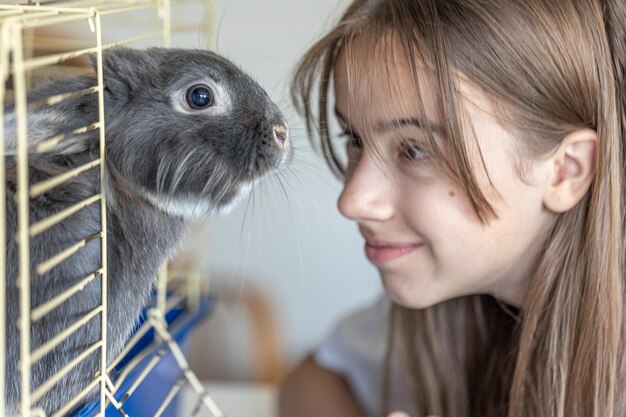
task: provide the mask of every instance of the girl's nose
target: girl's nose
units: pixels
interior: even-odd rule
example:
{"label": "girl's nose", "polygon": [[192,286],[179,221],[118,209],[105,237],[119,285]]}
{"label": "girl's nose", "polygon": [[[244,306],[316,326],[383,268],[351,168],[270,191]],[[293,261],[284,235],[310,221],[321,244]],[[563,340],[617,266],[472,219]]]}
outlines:
{"label": "girl's nose", "polygon": [[343,189],[338,200],[338,208],[344,217],[357,221],[383,221],[389,219],[393,214],[394,210],[392,198],[393,185],[389,173],[383,172],[384,163],[380,161],[375,161],[371,157],[363,155],[355,167],[347,172]]}

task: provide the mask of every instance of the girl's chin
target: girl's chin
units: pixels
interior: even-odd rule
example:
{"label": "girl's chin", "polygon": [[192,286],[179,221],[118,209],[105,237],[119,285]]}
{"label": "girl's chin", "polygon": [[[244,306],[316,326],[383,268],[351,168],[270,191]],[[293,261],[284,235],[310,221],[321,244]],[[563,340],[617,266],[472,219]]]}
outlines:
{"label": "girl's chin", "polygon": [[419,286],[411,287],[407,286],[406,280],[398,280],[398,277],[385,277],[383,274],[381,277],[385,291],[390,300],[396,304],[407,308],[418,309],[423,309],[431,307],[445,300],[436,296],[434,291]]}

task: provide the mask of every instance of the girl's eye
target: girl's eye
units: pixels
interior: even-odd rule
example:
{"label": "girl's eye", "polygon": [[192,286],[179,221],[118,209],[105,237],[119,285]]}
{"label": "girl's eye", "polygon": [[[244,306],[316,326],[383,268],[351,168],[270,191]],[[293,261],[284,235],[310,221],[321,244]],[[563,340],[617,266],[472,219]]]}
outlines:
{"label": "girl's eye", "polygon": [[190,108],[198,110],[206,108],[212,106],[214,102],[214,95],[210,88],[203,84],[196,84],[188,89],[185,96],[185,100],[187,104]]}
{"label": "girl's eye", "polygon": [[342,132],[340,136],[343,137],[347,138],[346,147],[348,150],[353,149],[362,150],[363,148],[363,142],[361,138],[353,132],[347,130]]}
{"label": "girl's eye", "polygon": [[417,161],[423,159],[426,155],[423,149],[419,147],[416,143],[412,142],[405,142],[400,144],[400,157],[405,160],[410,162],[413,161]]}

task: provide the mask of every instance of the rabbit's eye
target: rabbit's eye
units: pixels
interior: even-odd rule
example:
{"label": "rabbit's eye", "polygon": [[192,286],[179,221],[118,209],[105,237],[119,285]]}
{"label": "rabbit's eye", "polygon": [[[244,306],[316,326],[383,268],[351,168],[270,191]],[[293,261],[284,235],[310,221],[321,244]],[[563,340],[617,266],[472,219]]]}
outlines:
{"label": "rabbit's eye", "polygon": [[213,93],[209,87],[203,84],[198,84],[188,88],[185,99],[187,104],[193,109],[203,109],[212,106],[214,102],[214,97]]}

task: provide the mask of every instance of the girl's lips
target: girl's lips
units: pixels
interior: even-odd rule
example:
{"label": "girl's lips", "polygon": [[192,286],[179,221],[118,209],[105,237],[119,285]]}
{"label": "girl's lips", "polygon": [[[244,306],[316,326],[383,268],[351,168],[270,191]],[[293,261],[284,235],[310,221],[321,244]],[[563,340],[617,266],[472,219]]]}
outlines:
{"label": "girl's lips", "polygon": [[367,241],[365,245],[365,252],[368,259],[375,264],[380,264],[397,258],[412,252],[423,245],[421,244],[393,244]]}

